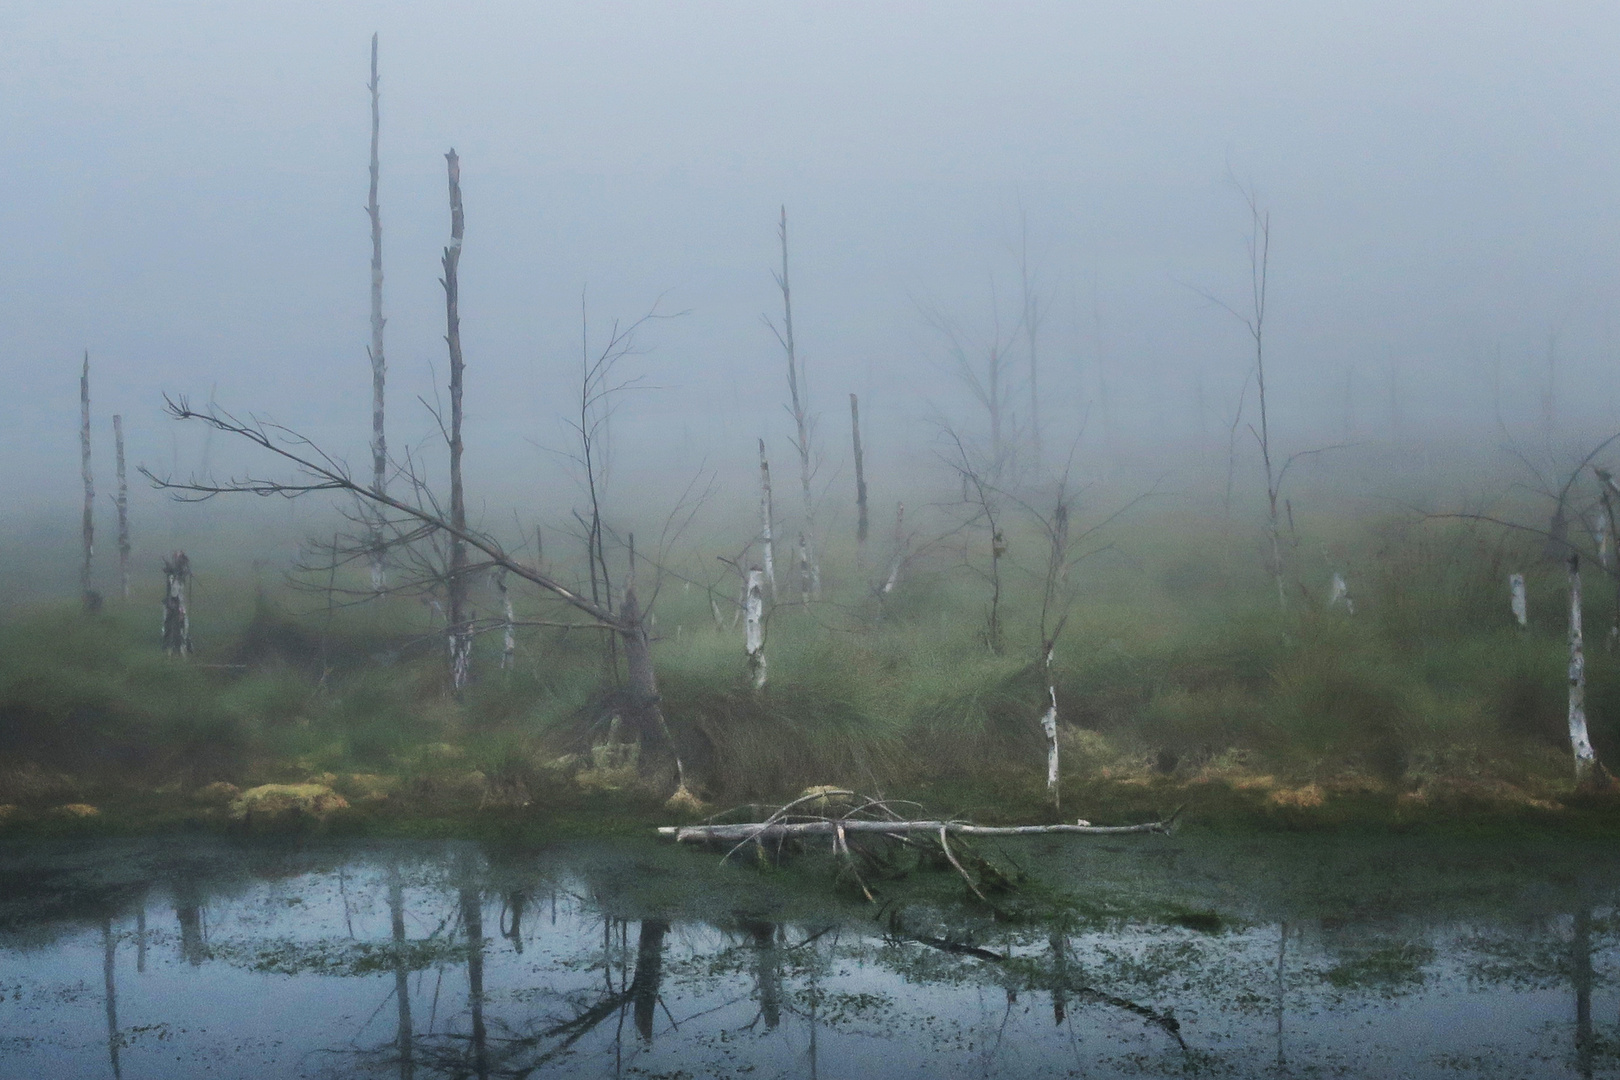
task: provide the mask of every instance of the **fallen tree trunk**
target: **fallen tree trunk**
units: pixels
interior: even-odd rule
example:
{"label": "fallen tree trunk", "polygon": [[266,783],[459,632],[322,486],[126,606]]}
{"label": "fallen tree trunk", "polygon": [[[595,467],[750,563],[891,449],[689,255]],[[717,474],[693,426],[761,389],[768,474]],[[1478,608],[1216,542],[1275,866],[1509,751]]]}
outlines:
{"label": "fallen tree trunk", "polygon": [[1173,816],[1165,820],[1126,826],[1095,826],[1088,823],[1009,826],[985,826],[956,821],[927,820],[893,821],[846,819],[658,827],[658,833],[679,843],[759,841],[853,833],[881,834],[895,836],[917,833],[993,837],[1051,834],[1108,835],[1169,832],[1175,820]]}

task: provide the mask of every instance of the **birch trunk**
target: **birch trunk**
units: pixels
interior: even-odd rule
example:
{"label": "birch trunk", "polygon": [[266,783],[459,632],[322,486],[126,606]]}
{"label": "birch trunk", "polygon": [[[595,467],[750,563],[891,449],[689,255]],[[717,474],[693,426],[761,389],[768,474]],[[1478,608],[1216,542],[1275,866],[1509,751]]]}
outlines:
{"label": "birch trunk", "polygon": [[1049,706],[1041,718],[1041,725],[1048,742],[1047,787],[1055,808],[1059,807],[1059,750],[1057,720],[1057,700],[1051,674],[1053,651],[1049,646],[1044,659],[1049,699]]}
{"label": "birch trunk", "polygon": [[1509,574],[1510,598],[1511,610],[1517,624],[1521,630],[1527,629],[1527,599],[1524,575],[1520,573]]}
{"label": "birch trunk", "polygon": [[1568,733],[1574,758],[1575,776],[1578,784],[1585,784],[1591,781],[1595,772],[1596,758],[1589,738],[1585,710],[1585,666],[1582,627],[1582,595],[1578,553],[1572,553],[1568,559],[1570,600],[1569,623],[1569,650]]}
{"label": "birch trunk", "polygon": [[801,554],[808,559],[812,594],[820,596],[820,572],[816,549],[815,522],[812,489],[812,423],[808,415],[808,384],[796,356],[792,319],[791,296],[788,268],[788,241],[785,205],[781,209],[779,230],[782,252],[782,268],[778,281],[784,303],[784,329],[782,343],[787,355],[791,410],[795,422],[797,437],[796,445],[801,463],[801,482],[804,507],[804,534],[801,538]]}
{"label": "birch trunk", "polygon": [[617,631],[623,644],[626,666],[626,688],[631,700],[632,723],[645,738],[661,737],[670,748],[677,775],[677,791],[685,788],[684,769],[661,707],[661,700],[651,654],[649,634],[639,606],[633,576],[626,583],[617,617]]}
{"label": "birch trunk", "polygon": [[93,507],[94,489],[91,456],[91,438],[88,352],[84,353],[80,387],[81,409],[81,467],[83,487],[82,534],[83,556],[81,570],[81,598],[86,610],[93,612],[100,607],[100,598],[91,588],[94,541]]}
{"label": "birch trunk", "polygon": [[513,668],[515,660],[515,628],[513,607],[506,581],[506,573],[503,569],[496,578],[497,589],[502,603],[504,620],[503,651],[501,665],[502,670],[509,670]]}
{"label": "birch trunk", "polygon": [[1620,536],[1616,536],[1616,522],[1611,492],[1606,485],[1600,488],[1603,511],[1601,520],[1604,524],[1604,565],[1614,583],[1615,601],[1609,630],[1606,639],[1606,647],[1610,654],[1620,650],[1620,558],[1616,558],[1620,551],[1611,552],[1609,544],[1620,544]]}
{"label": "birch trunk", "polygon": [[[442,256],[444,276],[441,281],[446,297],[446,335],[450,364],[450,404],[449,447],[450,469],[450,524],[459,534],[466,531],[465,504],[462,477],[462,410],[464,366],[459,328],[459,299],[458,270],[464,232],[464,218],[459,180],[459,158],[453,149],[446,154],[451,215],[451,239]],[[459,535],[452,535],[447,586],[448,602],[448,630],[452,688],[459,692],[466,684],[469,674],[472,637],[468,626],[467,603],[467,553],[465,544]]]}
{"label": "birch trunk", "polygon": [[767,677],[767,667],[763,618],[764,604],[762,583],[763,573],[758,569],[750,569],[747,573],[745,639],[745,645],[751,682],[755,691],[765,688]]}
{"label": "birch trunk", "polygon": [[773,513],[772,486],[764,439],[759,438],[761,485],[761,533],[763,548],[763,571],[766,585],[773,601],[776,597],[777,590],[774,565]]}
{"label": "birch trunk", "polygon": [[805,533],[801,532],[798,538],[798,553],[801,596],[801,603],[808,605],[815,591],[815,586],[813,572],[813,566]]}
{"label": "birch trunk", "polygon": [[129,559],[131,548],[128,518],[128,499],[124,442],[121,415],[113,415],[117,490],[116,504],[118,521],[118,543],[121,598],[127,602],[130,596],[129,579]]}
{"label": "birch trunk", "polygon": [[1348,591],[1348,585],[1342,573],[1335,572],[1332,577],[1329,602],[1329,608],[1343,604],[1347,614],[1353,615],[1355,610],[1353,600]]}
{"label": "birch trunk", "polygon": [[181,657],[192,655],[192,646],[189,631],[189,615],[187,605],[187,595],[191,574],[189,559],[183,551],[177,551],[164,561],[165,591],[163,606],[162,641],[165,654]]}
{"label": "birch trunk", "polygon": [[865,548],[869,527],[867,489],[864,471],[864,460],[861,437],[857,394],[851,393],[850,399],[857,506],[857,562],[860,567],[865,567]]}
{"label": "birch trunk", "polygon": [[[378,37],[374,32],[371,43],[371,79],[369,85],[371,101],[371,127],[368,211],[372,247],[370,289],[371,344],[369,350],[373,380],[372,430],[371,447],[373,462],[373,491],[379,495],[385,494],[387,457],[385,433],[385,395],[386,365],[384,348],[382,237],[378,199],[379,183],[379,142],[380,120],[378,63]],[[372,588],[379,593],[386,587],[386,574],[381,528],[374,520],[371,539],[370,568]]]}
{"label": "birch trunk", "polygon": [[906,546],[906,539],[903,526],[904,508],[903,503],[897,503],[897,512],[894,536],[894,548],[887,577],[881,591],[886,595],[892,593],[898,582],[905,558]]}

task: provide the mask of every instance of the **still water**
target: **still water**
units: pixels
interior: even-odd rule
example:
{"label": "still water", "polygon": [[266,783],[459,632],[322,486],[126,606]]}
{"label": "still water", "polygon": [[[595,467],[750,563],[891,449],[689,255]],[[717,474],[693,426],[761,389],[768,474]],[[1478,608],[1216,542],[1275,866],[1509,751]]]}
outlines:
{"label": "still water", "polygon": [[996,857],[1028,874],[1011,919],[994,916],[945,871],[879,884],[876,905],[833,884],[830,866],[807,859],[786,868],[721,866],[715,853],[621,840],[522,849],[457,842],[235,844],[215,837],[0,845],[0,1078],[379,1077],[799,1077],[1432,1076],[1537,1077],[1620,1075],[1620,857],[1607,845],[1538,840],[1487,843],[1282,836],[1237,840],[1187,834],[1112,842],[1047,837],[995,850]]}

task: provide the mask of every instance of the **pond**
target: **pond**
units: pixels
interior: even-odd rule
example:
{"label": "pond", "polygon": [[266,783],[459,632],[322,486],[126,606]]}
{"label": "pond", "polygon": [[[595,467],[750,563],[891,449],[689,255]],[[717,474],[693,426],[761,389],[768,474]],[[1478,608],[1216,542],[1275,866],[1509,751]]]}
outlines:
{"label": "pond", "polygon": [[948,870],[873,885],[879,901],[869,904],[811,855],[786,866],[722,865],[715,852],[624,840],[528,847],[451,842],[229,841],[221,837],[13,842],[0,846],[0,1077],[791,1077],[1458,1076],[1620,1076],[1620,860],[1608,845],[1541,838],[1487,841],[1287,836],[1233,838],[1189,833],[1111,840],[1045,837],[982,850],[1027,877],[999,914],[973,898]]}

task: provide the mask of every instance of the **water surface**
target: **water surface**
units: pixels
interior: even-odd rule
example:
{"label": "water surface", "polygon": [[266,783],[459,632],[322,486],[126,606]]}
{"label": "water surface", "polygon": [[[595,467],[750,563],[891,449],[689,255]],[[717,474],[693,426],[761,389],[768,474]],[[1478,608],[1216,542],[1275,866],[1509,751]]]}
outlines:
{"label": "water surface", "polygon": [[869,905],[813,858],[784,868],[719,866],[715,854],[622,840],[529,848],[455,843],[234,843],[214,838],[10,844],[0,848],[0,1077],[636,1077],[1597,1076],[1620,1075],[1620,861],[1605,845],[1534,841],[1494,843],[1277,837],[1239,841],[1187,834],[1112,842],[1052,838],[985,851],[1029,876],[999,919],[945,871],[874,884],[881,902]]}

